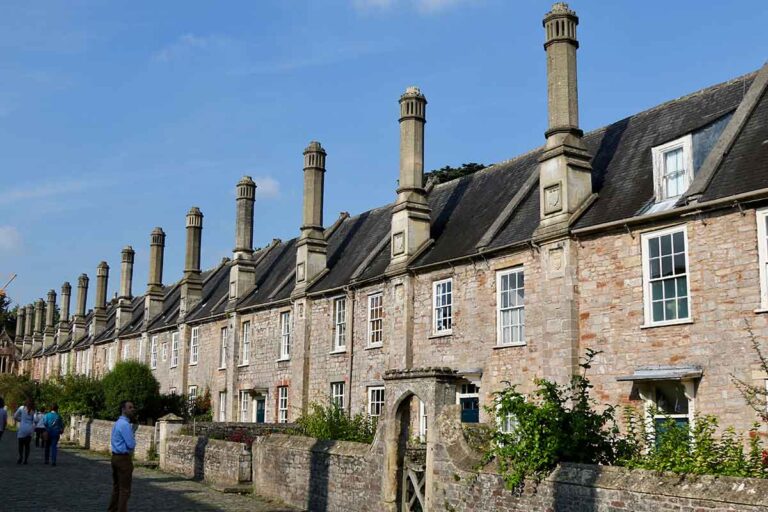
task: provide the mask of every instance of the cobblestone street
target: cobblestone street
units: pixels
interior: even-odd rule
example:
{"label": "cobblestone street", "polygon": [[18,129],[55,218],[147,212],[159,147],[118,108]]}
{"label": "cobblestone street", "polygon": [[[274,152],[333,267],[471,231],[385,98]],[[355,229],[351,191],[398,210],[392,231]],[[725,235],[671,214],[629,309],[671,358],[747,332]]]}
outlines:
{"label": "cobblestone street", "polygon": [[[58,464],[55,468],[44,464],[43,449],[32,447],[28,465],[16,465],[17,449],[15,432],[6,432],[0,442],[0,512],[79,512],[106,511],[111,491],[111,469],[106,456],[68,447],[60,450]],[[151,469],[137,467],[134,472],[133,485],[129,508],[132,512],[190,511],[263,512],[288,512],[294,509],[253,496],[220,493],[203,484]]]}

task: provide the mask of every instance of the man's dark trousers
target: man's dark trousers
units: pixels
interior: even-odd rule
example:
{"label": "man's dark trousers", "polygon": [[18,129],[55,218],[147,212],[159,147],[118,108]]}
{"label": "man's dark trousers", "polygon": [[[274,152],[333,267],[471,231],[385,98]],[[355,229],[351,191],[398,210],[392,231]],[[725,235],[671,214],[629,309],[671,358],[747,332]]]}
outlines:
{"label": "man's dark trousers", "polygon": [[127,512],[127,505],[130,495],[131,490],[133,466],[132,459],[130,454],[113,454],[111,460],[113,484],[112,494],[108,510],[110,512]]}

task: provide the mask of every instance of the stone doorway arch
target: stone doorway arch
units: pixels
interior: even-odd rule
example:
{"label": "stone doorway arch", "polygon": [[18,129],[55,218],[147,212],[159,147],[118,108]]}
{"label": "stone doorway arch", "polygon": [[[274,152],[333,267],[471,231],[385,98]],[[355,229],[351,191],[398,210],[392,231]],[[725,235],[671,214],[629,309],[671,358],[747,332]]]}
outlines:
{"label": "stone doorway arch", "polygon": [[[379,442],[383,443],[384,464],[382,494],[384,509],[388,512],[409,512],[420,509],[426,511],[436,510],[433,484],[435,447],[442,442],[436,420],[446,406],[456,404],[456,384],[459,379],[458,371],[448,368],[429,368],[388,370],[385,374],[385,409]],[[415,460],[406,453],[412,416],[414,398],[421,400],[425,407],[427,435],[423,461]],[[421,466],[423,470],[414,475],[417,466]],[[417,504],[413,499],[416,493]]]}

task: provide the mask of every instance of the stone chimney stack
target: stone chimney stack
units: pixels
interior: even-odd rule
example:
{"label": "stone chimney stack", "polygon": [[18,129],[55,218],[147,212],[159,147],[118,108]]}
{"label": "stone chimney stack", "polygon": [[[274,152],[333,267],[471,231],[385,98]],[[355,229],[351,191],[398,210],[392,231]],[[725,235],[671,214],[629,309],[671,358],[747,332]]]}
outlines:
{"label": "stone chimney stack", "polygon": [[34,304],[28,304],[25,308],[25,323],[24,338],[25,342],[32,342],[33,333],[34,315]]}
{"label": "stone chimney stack", "polygon": [[78,278],[78,282],[75,313],[73,317],[73,329],[72,334],[73,340],[78,340],[85,334],[85,325],[87,296],[88,292],[89,279],[87,275],[83,273]]}
{"label": "stone chimney stack", "polygon": [[590,155],[582,140],[583,133],[579,127],[578,112],[577,64],[576,52],[579,45],[576,32],[579,17],[564,3],[558,2],[553,5],[552,10],[545,15],[543,22],[546,38],[544,46],[547,56],[548,124],[546,148],[540,159],[540,224],[533,237],[539,242],[562,237],[567,233],[570,219],[592,194]]}
{"label": "stone chimney stack", "polygon": [[236,241],[233,253],[233,261],[230,271],[230,285],[229,296],[230,300],[238,299],[245,295],[255,284],[255,269],[251,258],[253,251],[253,229],[254,205],[256,185],[250,176],[244,176],[238,183],[236,189]]}
{"label": "stone chimney stack", "polygon": [[63,340],[67,338],[69,329],[70,311],[71,286],[69,282],[63,282],[61,289],[61,304],[60,317],[58,327],[59,344],[61,344]]}
{"label": "stone chimney stack", "polygon": [[15,335],[15,341],[19,342],[23,339],[24,333],[24,323],[25,313],[26,307],[19,307],[17,311],[17,319]]}
{"label": "stone chimney stack", "polygon": [[132,315],[132,283],[135,252],[131,246],[125,246],[121,252],[121,273],[120,288],[116,310],[115,324],[116,330],[119,330],[125,325],[130,322]]}
{"label": "stone chimney stack", "polygon": [[426,122],[426,98],[417,87],[409,87],[400,98],[400,166],[398,194],[393,210],[391,228],[391,261],[388,269],[395,271],[404,267],[412,256],[418,252],[430,239],[430,211],[424,186],[424,126]]}
{"label": "stone chimney stack", "polygon": [[107,291],[109,272],[109,266],[105,261],[101,261],[97,267],[96,276],[96,297],[92,322],[93,322],[93,336],[96,337],[105,329],[107,317],[106,313],[107,303]]}
{"label": "stone chimney stack", "polygon": [[203,223],[203,215],[198,207],[192,207],[186,215],[186,242],[184,276],[181,284],[180,307],[180,315],[183,319],[188,312],[198,304],[202,297],[201,258],[201,242]]}
{"label": "stone chimney stack", "polygon": [[165,234],[161,227],[157,227],[151,232],[150,255],[148,285],[145,297],[145,302],[144,327],[146,328],[153,319],[163,310],[164,288],[162,282],[163,264],[165,241]]}
{"label": "stone chimney stack", "polygon": [[296,285],[294,293],[300,293],[322,272],[326,269],[327,259],[327,243],[324,236],[323,221],[324,179],[326,158],[327,154],[319,142],[312,141],[303,152],[304,158],[304,165],[303,170],[304,176],[303,209],[301,233],[297,246]]}
{"label": "stone chimney stack", "polygon": [[34,330],[33,335],[33,351],[37,351],[42,346],[44,327],[44,314],[45,304],[42,298],[36,301],[35,304]]}
{"label": "stone chimney stack", "polygon": [[55,323],[56,293],[52,288],[47,295],[47,303],[45,320],[44,339],[44,344],[45,348],[52,346],[55,340],[55,332],[56,334]]}

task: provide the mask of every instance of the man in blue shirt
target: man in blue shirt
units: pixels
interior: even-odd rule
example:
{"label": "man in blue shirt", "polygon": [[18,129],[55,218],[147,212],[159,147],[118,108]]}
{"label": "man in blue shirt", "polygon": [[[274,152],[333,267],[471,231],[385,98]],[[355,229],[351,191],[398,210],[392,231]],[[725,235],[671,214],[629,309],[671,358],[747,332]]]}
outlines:
{"label": "man in blue shirt", "polygon": [[131,421],[135,414],[135,407],[132,401],[121,401],[120,406],[121,415],[115,423],[111,435],[111,448],[112,456],[111,460],[113,483],[113,488],[110,502],[108,512],[127,512],[127,503],[130,496],[133,470],[132,455],[136,445]]}

